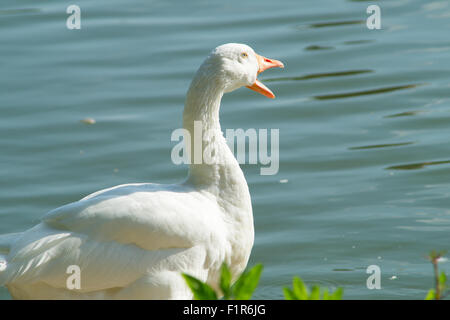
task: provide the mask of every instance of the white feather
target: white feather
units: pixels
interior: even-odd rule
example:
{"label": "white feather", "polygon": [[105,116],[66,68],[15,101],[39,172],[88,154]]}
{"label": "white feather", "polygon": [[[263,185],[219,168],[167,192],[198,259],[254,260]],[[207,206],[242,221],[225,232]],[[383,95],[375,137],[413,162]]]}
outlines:
{"label": "white feather", "polygon": [[[216,286],[220,267],[223,261],[230,264],[234,279],[246,267],[254,238],[251,202],[247,185],[243,174],[222,136],[218,119],[218,112],[223,92],[245,84],[243,73],[253,82],[257,71],[256,59],[242,65],[234,64],[232,60],[244,49],[251,54],[253,50],[245,45],[229,44],[218,48],[209,56],[196,75],[187,96],[184,114],[184,127],[191,132],[193,121],[201,121],[205,129],[211,129],[212,135],[202,138],[214,146],[220,160],[215,164],[203,164],[191,165],[189,178],[180,185],[138,184],[123,185],[97,192],[81,200],[56,209],[44,216],[40,224],[22,233],[3,238],[4,270],[0,272],[0,284],[6,285],[14,298],[27,299],[53,298],[60,299],[170,299],[193,298],[181,276],[183,271]],[[81,273],[81,289],[70,290],[67,286],[67,268],[72,265],[80,266]]]}

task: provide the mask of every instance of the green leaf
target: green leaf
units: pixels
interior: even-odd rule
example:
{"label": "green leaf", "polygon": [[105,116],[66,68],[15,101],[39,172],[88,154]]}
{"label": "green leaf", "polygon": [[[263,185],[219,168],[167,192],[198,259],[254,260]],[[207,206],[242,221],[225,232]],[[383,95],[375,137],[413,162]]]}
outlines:
{"label": "green leaf", "polygon": [[316,285],[314,285],[311,290],[311,293],[309,297],[309,300],[320,300],[320,287]]}
{"label": "green leaf", "polygon": [[234,299],[239,300],[249,300],[251,297],[258,284],[263,268],[262,264],[258,264],[251,269],[247,272],[243,273],[236,282],[232,289],[233,295],[234,295]]}
{"label": "green leaf", "polygon": [[335,292],[330,292],[327,287],[323,289],[323,293],[321,293],[322,290],[320,286],[314,285],[311,290],[311,294],[309,294],[307,286],[304,283],[299,277],[293,277],[293,290],[287,287],[283,288],[285,299],[288,300],[320,300],[321,298],[324,300],[341,300],[343,295],[343,288],[337,288]]}
{"label": "green leaf", "polygon": [[286,287],[284,287],[283,290],[285,298],[285,300],[300,300],[290,288]]}
{"label": "green leaf", "polygon": [[222,266],[221,270],[220,283],[220,287],[224,296],[224,299],[229,299],[231,294],[231,280],[232,278],[231,273],[226,263],[223,263]]}
{"label": "green leaf", "polygon": [[445,273],[443,272],[442,271],[439,278],[439,282],[441,285],[445,285],[447,281],[447,278]]}
{"label": "green leaf", "polygon": [[435,291],[434,289],[430,289],[425,299],[426,300],[435,300],[436,296],[435,295]]}
{"label": "green leaf", "polygon": [[308,300],[308,290],[303,281],[298,277],[294,277],[293,280],[293,291],[296,296],[297,296],[297,300]]}
{"label": "green leaf", "polygon": [[216,300],[218,299],[216,294],[214,290],[208,285],[197,279],[191,276],[186,274],[182,274],[182,275],[186,282],[189,287],[193,293],[195,300]]}
{"label": "green leaf", "polygon": [[332,297],[332,295],[329,295],[328,290],[329,289],[325,288],[323,294],[323,300],[333,300]]}
{"label": "green leaf", "polygon": [[331,295],[331,300],[342,300],[343,294],[344,291],[342,287],[338,287],[340,288],[337,288],[335,292]]}

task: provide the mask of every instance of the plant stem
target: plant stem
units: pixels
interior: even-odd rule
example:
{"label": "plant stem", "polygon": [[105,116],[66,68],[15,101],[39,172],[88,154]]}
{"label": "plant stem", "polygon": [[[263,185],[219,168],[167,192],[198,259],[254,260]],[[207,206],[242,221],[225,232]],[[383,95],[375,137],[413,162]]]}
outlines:
{"label": "plant stem", "polygon": [[434,296],[435,300],[440,300],[444,298],[445,296],[443,290],[445,290],[445,282],[444,284],[442,283],[438,268],[439,259],[443,256],[443,252],[440,252],[432,251],[429,256],[429,259],[433,265],[433,269],[435,278],[435,289]]}
{"label": "plant stem", "polygon": [[435,278],[435,288],[436,286],[435,294],[435,298],[436,300],[440,300],[440,286],[439,277],[438,266],[438,262],[439,256],[432,258],[432,261]]}

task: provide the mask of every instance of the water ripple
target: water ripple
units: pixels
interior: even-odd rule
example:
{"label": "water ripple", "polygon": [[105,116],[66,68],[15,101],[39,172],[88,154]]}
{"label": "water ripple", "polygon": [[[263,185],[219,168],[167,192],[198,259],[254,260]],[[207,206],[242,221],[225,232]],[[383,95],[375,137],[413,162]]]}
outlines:
{"label": "water ripple", "polygon": [[37,8],[25,8],[21,9],[14,9],[0,10],[0,15],[20,15],[32,13],[37,13],[41,12],[41,10]]}
{"label": "water ripple", "polygon": [[415,143],[413,142],[405,142],[401,143],[383,144],[374,145],[360,146],[354,147],[350,147],[349,150],[356,150],[369,149],[382,148],[393,147],[409,145]]}
{"label": "water ripple", "polygon": [[288,81],[299,81],[331,77],[350,76],[360,74],[370,73],[375,72],[372,70],[367,69],[363,70],[352,70],[336,72],[322,73],[309,74],[304,76],[292,77],[283,77],[264,79],[264,82]]}
{"label": "water ripple", "polygon": [[409,84],[411,85],[407,85],[388,87],[375,89],[362,91],[351,92],[336,94],[324,95],[314,96],[314,99],[320,100],[339,99],[360,96],[378,94],[408,89],[415,88],[422,84]]}
{"label": "water ripple", "polygon": [[335,49],[335,47],[329,46],[309,45],[311,46],[306,47],[305,50],[309,51],[324,50],[328,50]]}
{"label": "water ripple", "polygon": [[388,170],[413,170],[425,168],[425,167],[430,166],[444,164],[449,164],[450,162],[450,160],[447,160],[443,161],[435,161],[418,163],[408,164],[399,165],[395,166],[391,166],[385,169]]}
{"label": "water ripple", "polygon": [[414,116],[424,112],[425,111],[417,110],[415,111],[408,111],[384,116],[384,118],[392,118],[408,116]]}
{"label": "water ripple", "polygon": [[347,21],[339,21],[327,22],[310,24],[309,27],[312,28],[318,28],[329,27],[342,26],[360,24],[364,24],[365,22],[365,20],[349,20]]}

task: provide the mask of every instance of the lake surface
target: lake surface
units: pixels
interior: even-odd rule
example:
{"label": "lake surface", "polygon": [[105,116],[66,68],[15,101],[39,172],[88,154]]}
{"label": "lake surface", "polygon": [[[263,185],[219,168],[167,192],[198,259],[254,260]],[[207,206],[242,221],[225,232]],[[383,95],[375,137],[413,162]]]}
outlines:
{"label": "lake surface", "polygon": [[[273,101],[244,88],[226,95],[222,102],[221,117],[222,129],[263,128],[280,130],[280,169],[278,175],[260,176],[260,165],[242,165],[252,194],[256,237],[250,265],[260,262],[266,267],[254,299],[282,299],[282,287],[290,284],[293,276],[299,275],[309,284],[316,283],[333,288],[343,286],[345,299],[422,299],[433,285],[431,264],[425,258],[429,250],[450,250],[450,1],[418,1],[414,0],[364,1],[333,0],[311,1],[222,1],[212,4],[208,1],[135,1],[46,1],[44,5],[28,0],[21,1],[3,0],[0,9],[0,234],[24,230],[38,223],[41,216],[50,210],[103,188],[130,182],[174,183],[185,178],[188,168],[172,164],[170,155],[175,143],[170,140],[172,131],[180,127],[185,94],[193,74],[211,49],[226,42],[246,42],[262,55],[284,61],[287,68],[267,71],[259,77],[278,97]],[[381,31],[366,28],[367,6],[375,3],[381,7]],[[81,30],[68,30],[66,8],[73,3],[81,7]],[[381,290],[368,290],[366,269],[370,264],[381,267]],[[0,288],[0,299],[11,299],[5,288]],[[95,124],[85,124],[79,120],[94,118]],[[450,263],[442,263],[440,267],[450,273]]]}

